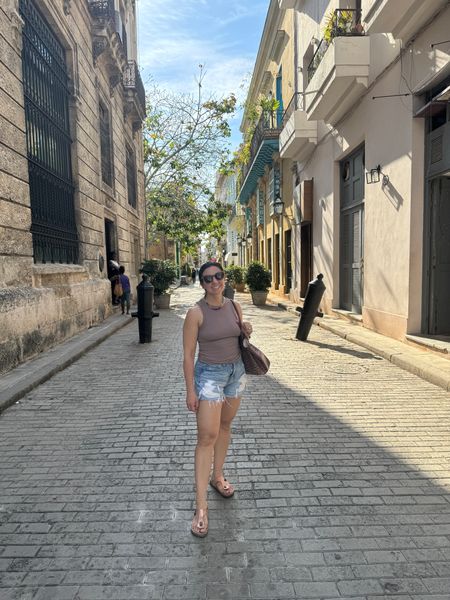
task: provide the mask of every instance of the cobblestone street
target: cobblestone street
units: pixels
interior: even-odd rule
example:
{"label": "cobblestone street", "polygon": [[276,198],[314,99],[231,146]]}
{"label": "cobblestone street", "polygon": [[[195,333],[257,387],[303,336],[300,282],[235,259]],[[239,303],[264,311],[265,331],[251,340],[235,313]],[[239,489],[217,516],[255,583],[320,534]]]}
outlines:
{"label": "cobblestone street", "polygon": [[181,329],[186,308],[202,295],[199,287],[178,288],[172,298],[172,309],[153,321],[153,343],[139,345],[136,322],[122,329],[0,415],[0,600],[184,600],[255,599],[450,600],[450,394],[314,325],[307,343],[295,340],[296,318],[275,306],[253,307],[245,294],[237,295],[254,327],[254,340],[272,360],[269,377],[252,378],[235,423],[226,474],[238,490],[233,500],[226,500],[209,491],[210,530],[207,539],[196,539],[189,532],[193,508],[193,453],[195,442],[195,417],[186,411],[182,370]]}

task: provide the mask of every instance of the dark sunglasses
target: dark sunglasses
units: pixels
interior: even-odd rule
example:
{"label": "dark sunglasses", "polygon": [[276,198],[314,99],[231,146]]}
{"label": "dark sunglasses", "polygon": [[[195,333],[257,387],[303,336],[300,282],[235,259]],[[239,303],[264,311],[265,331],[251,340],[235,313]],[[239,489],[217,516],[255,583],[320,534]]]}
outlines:
{"label": "dark sunglasses", "polygon": [[214,278],[218,281],[220,281],[224,279],[224,274],[222,271],[218,271],[213,275],[204,275],[201,280],[208,284],[212,283],[212,282]]}

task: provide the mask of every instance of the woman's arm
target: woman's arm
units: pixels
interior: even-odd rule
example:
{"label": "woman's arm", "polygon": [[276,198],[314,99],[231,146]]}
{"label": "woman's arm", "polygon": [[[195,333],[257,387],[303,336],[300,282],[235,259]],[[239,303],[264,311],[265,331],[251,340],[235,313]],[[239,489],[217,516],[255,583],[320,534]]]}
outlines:
{"label": "woman's arm", "polygon": [[186,402],[188,409],[193,412],[197,411],[199,403],[194,384],[194,366],[195,354],[200,323],[200,309],[196,307],[189,309],[183,327],[183,349],[184,353],[183,362],[183,368],[186,387]]}

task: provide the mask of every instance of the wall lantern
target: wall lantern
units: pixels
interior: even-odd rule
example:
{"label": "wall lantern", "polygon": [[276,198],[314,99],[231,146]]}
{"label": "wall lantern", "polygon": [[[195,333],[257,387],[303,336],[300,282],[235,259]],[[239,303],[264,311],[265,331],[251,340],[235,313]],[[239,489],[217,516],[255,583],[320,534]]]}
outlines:
{"label": "wall lantern", "polygon": [[388,175],[383,174],[381,170],[381,166],[379,165],[375,168],[370,169],[370,171],[366,172],[366,182],[367,184],[371,184],[380,182],[380,175],[384,176],[383,177],[382,180],[382,184],[383,186],[388,184],[389,183],[389,179]]}
{"label": "wall lantern", "polygon": [[246,238],[249,243],[252,241],[252,233],[249,232]]}
{"label": "wall lantern", "polygon": [[284,204],[283,200],[278,196],[274,199],[273,206],[273,211],[275,215],[281,215],[283,214]]}

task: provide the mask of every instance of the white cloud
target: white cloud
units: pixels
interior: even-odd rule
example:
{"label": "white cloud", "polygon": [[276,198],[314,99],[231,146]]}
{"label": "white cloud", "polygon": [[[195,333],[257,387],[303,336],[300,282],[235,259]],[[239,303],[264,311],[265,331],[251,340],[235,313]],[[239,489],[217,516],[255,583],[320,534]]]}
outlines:
{"label": "white cloud", "polygon": [[[206,96],[212,94],[219,98],[234,91],[240,103],[244,101],[241,85],[253,68],[257,50],[255,36],[261,35],[259,31],[270,0],[247,0],[247,4],[239,0],[140,0],[137,4],[139,33],[139,62],[142,72],[144,83],[150,78],[160,86],[176,91],[195,93],[200,64],[204,65],[205,75],[203,87]],[[256,28],[249,33],[247,22],[253,21]],[[234,132],[238,129],[239,123],[234,118],[232,126]]]}

